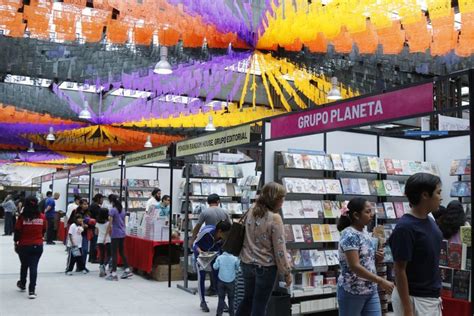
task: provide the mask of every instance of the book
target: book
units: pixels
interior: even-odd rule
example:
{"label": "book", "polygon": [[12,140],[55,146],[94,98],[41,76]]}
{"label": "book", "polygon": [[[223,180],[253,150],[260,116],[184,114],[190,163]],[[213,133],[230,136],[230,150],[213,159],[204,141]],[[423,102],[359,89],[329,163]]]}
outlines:
{"label": "book", "polygon": [[388,180],[382,180],[384,186],[385,194],[385,195],[390,196],[394,196],[394,192],[393,183],[396,181]]}
{"label": "book", "polygon": [[303,224],[302,227],[304,242],[308,243],[312,243],[313,242],[311,226],[310,224]]}
{"label": "book", "polygon": [[396,202],[392,203],[394,204],[395,213],[397,218],[401,218],[404,214],[405,213],[404,209],[403,204],[402,202]]}
{"label": "book", "polygon": [[403,202],[404,212],[405,213],[407,213],[411,211],[411,207],[409,202]]}
{"label": "book", "polygon": [[337,228],[337,225],[334,224],[330,224],[329,226],[331,234],[332,241],[339,241],[340,239],[340,233]]}
{"label": "book", "polygon": [[331,233],[330,229],[329,224],[322,224],[321,227],[323,237],[323,241],[332,241]]}
{"label": "book", "polygon": [[470,175],[471,171],[471,159],[467,159],[466,166],[464,170],[464,175]]}
{"label": "book", "polygon": [[455,181],[457,182],[453,182],[450,193],[451,197],[469,197],[471,192],[471,182],[463,181]]}
{"label": "book", "polygon": [[324,194],[326,193],[326,189],[325,185],[324,180],[320,179],[315,179],[317,180],[313,180],[313,186],[314,194]]}
{"label": "book", "polygon": [[293,209],[294,215],[295,213],[298,217],[296,218],[304,218],[305,215],[303,209],[302,202],[300,201],[291,201],[291,206]]}
{"label": "book", "polygon": [[469,300],[470,296],[470,271],[464,270],[454,270],[453,273],[453,281],[452,286],[453,298],[464,300]]}
{"label": "book", "polygon": [[385,219],[387,218],[385,212],[384,206],[383,203],[377,203],[376,212],[376,216],[380,219]]}
{"label": "book", "polygon": [[392,181],[392,192],[393,196],[403,196],[402,189],[399,182],[397,181]]}
{"label": "book", "polygon": [[326,250],[324,251],[325,255],[326,262],[328,266],[332,266],[339,265],[338,251],[328,250]]}
{"label": "book", "polygon": [[311,249],[310,251],[311,265],[314,267],[323,267],[327,266],[327,264],[324,251],[320,251],[315,249]]}
{"label": "book", "polygon": [[381,180],[373,180],[373,182],[375,186],[377,193],[378,196],[386,196],[386,193],[383,181]]}
{"label": "book", "polygon": [[335,218],[339,218],[341,215],[341,205],[339,201],[331,201],[332,214]]}
{"label": "book", "polygon": [[311,166],[311,156],[306,154],[302,154],[301,157],[304,170],[305,169],[312,169]]}
{"label": "book", "polygon": [[319,242],[323,240],[322,232],[321,229],[320,224],[311,224],[312,233],[312,237],[314,242]]}
{"label": "book", "polygon": [[442,240],[440,254],[439,265],[442,266],[448,266],[448,241],[446,240]]}
{"label": "book", "polygon": [[362,172],[358,157],[353,155],[345,154],[341,155],[343,163],[344,169],[345,171],[358,172]]}
{"label": "book", "polygon": [[216,178],[220,177],[219,170],[217,165],[208,165],[209,173],[210,173],[210,177],[216,177]]}
{"label": "book", "polygon": [[314,213],[315,211],[318,215],[318,218],[322,218],[324,217],[323,206],[323,202],[321,201],[312,201],[314,202],[313,207]]}
{"label": "book", "polygon": [[361,194],[361,190],[359,184],[359,179],[351,179],[350,181],[351,189],[352,193],[357,195]]}
{"label": "book", "polygon": [[466,159],[461,159],[463,160],[459,160],[458,166],[456,171],[455,174],[456,175],[462,175],[466,174],[466,169],[468,160]]}
{"label": "book", "polygon": [[383,203],[386,216],[386,218],[393,219],[397,218],[396,217],[394,206],[392,202],[385,202]]}
{"label": "book", "polygon": [[317,204],[321,204],[321,201],[303,200],[302,201],[302,207],[305,218],[317,218],[319,217],[318,210],[315,206]]}
{"label": "book", "polygon": [[471,270],[472,257],[471,254],[471,246],[465,245],[467,244],[462,244],[462,250],[461,265],[461,269],[466,270]]}
{"label": "book", "polygon": [[292,225],[293,234],[294,238],[294,242],[301,243],[302,243],[305,241],[304,238],[302,227],[301,225]]}
{"label": "book", "polygon": [[448,266],[455,269],[461,269],[462,251],[462,245],[460,244],[453,243],[449,243],[448,248]]}
{"label": "book", "polygon": [[289,153],[283,153],[283,160],[286,168],[295,168],[295,163],[294,159],[293,154]]}
{"label": "book", "polygon": [[392,159],[388,158],[384,158],[384,162],[387,173],[388,174],[393,175],[395,174],[395,170]]}
{"label": "book", "polygon": [[282,212],[283,218],[287,219],[300,218],[300,214],[298,214],[297,210],[294,209],[292,205],[292,202],[294,201],[284,201],[283,205],[282,206]]}
{"label": "book", "polygon": [[375,196],[377,196],[377,190],[376,183],[375,181],[377,180],[373,180],[369,182],[369,187],[370,195]]}
{"label": "book", "polygon": [[422,172],[422,165],[420,161],[409,161],[409,165],[411,174],[413,174],[417,173]]}
{"label": "book", "polygon": [[460,229],[460,233],[461,243],[465,244],[470,247],[472,239],[471,238],[471,226],[461,226]]}
{"label": "book", "polygon": [[448,173],[452,176],[458,175],[457,174],[458,167],[460,163],[460,160],[454,160],[452,161],[451,162],[450,169],[450,173]]}
{"label": "book", "polygon": [[302,156],[301,154],[293,154],[295,164],[295,168],[299,169],[303,169],[304,167],[303,163]]}
{"label": "book", "polygon": [[363,195],[371,195],[370,189],[369,187],[368,180],[364,178],[362,178],[358,179],[358,181],[360,190],[360,194]]}
{"label": "book", "polygon": [[201,187],[201,183],[197,182],[193,182],[192,185],[192,195],[202,195]]}
{"label": "book", "polygon": [[453,285],[453,272],[454,272],[452,268],[444,267],[440,267],[441,283],[442,286],[441,291],[441,296],[444,297],[452,297],[453,293],[452,289]]}
{"label": "book", "polygon": [[284,185],[287,192],[288,193],[296,193],[295,191],[295,187],[294,183],[293,178],[283,178],[282,181],[283,185]]}
{"label": "book", "polygon": [[299,249],[290,249],[290,253],[292,258],[292,261],[294,268],[303,268],[304,266],[304,264],[302,258],[301,253]]}
{"label": "book", "polygon": [[368,157],[368,161],[371,174],[372,173],[380,173],[380,170],[379,161],[378,157]]}
{"label": "book", "polygon": [[226,165],[226,169],[227,177],[235,178],[236,176],[235,169],[233,165]]}
{"label": "book", "polygon": [[340,180],[344,194],[350,195],[352,194],[356,194],[352,191],[351,180],[350,178],[341,178]]}
{"label": "book", "polygon": [[223,164],[219,164],[218,167],[219,177],[228,177],[227,170],[227,169],[226,165]]}
{"label": "book", "polygon": [[333,164],[333,163],[330,156],[329,155],[325,155],[324,158],[324,170],[335,170]]}
{"label": "book", "polygon": [[294,237],[292,227],[292,225],[286,224],[284,225],[285,237],[285,241],[288,242],[292,242],[294,241]]}
{"label": "book", "polygon": [[410,165],[408,160],[401,160],[402,168],[402,173],[400,174],[405,175],[412,175]]}
{"label": "book", "polygon": [[200,176],[204,176],[203,169],[203,165],[197,164],[192,164],[191,169],[191,174],[198,177]]}
{"label": "book", "polygon": [[370,173],[371,171],[368,158],[367,156],[359,156],[359,162],[361,167],[361,171],[365,173]]}
{"label": "book", "polygon": [[332,205],[331,201],[327,200],[325,200],[322,202],[323,208],[324,218],[333,218],[335,217],[332,211]]}
{"label": "book", "polygon": [[338,179],[324,179],[324,182],[327,194],[342,194],[342,190],[340,182]]}
{"label": "book", "polygon": [[396,175],[400,175],[404,172],[403,171],[401,160],[396,159],[392,159],[392,163],[395,176]]}
{"label": "book", "polygon": [[340,154],[330,154],[331,160],[332,160],[333,170],[337,170],[342,171],[344,170],[344,166],[342,160],[342,158]]}
{"label": "book", "polygon": [[310,250],[308,249],[304,249],[300,250],[303,263],[303,267],[306,268],[312,267],[312,263],[310,254]]}

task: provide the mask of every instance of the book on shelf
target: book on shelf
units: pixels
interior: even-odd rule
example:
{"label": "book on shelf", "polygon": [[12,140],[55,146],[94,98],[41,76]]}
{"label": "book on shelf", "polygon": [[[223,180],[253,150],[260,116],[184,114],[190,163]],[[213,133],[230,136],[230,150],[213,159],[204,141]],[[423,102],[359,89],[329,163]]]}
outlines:
{"label": "book on shelf", "polygon": [[392,175],[396,174],[395,168],[394,167],[393,160],[389,158],[383,158],[384,162],[387,173],[387,174]]}
{"label": "book on shelf", "polygon": [[211,187],[211,183],[209,182],[202,182],[201,185],[201,191],[202,195],[207,196],[211,194],[212,192]]}
{"label": "book on shelf", "polygon": [[329,194],[342,194],[342,190],[340,182],[338,179],[324,179],[324,184],[326,189],[326,193]]}
{"label": "book on shelf", "polygon": [[231,165],[225,165],[227,176],[231,178],[235,178],[236,177],[235,166]]}
{"label": "book on shelf", "polygon": [[470,287],[471,271],[465,270],[456,270],[456,268],[453,272],[452,295],[453,298],[464,300],[469,300],[470,296]]}
{"label": "book on shelf", "polygon": [[448,266],[448,241],[446,240],[442,240],[440,252],[439,266]]}
{"label": "book on shelf", "polygon": [[469,197],[471,194],[471,182],[469,181],[455,181],[457,182],[453,182],[450,193],[451,197]]}
{"label": "book on shelf", "polygon": [[369,168],[369,169],[371,173],[380,173],[380,168],[379,161],[378,157],[374,157],[370,156],[366,158],[368,158]]}
{"label": "book on shelf", "polygon": [[294,242],[294,237],[293,232],[292,225],[286,224],[284,224],[285,237],[285,241],[288,242]]}
{"label": "book on shelf", "polygon": [[312,169],[311,164],[311,156],[306,154],[301,154],[301,158],[303,167],[305,169]]}
{"label": "book on shelf", "polygon": [[319,213],[322,209],[321,201],[303,200],[302,201],[302,207],[305,219],[306,218],[317,218],[319,217]]}
{"label": "book on shelf", "polygon": [[324,158],[324,170],[337,170],[334,167],[331,157],[328,155],[323,156]]}
{"label": "book on shelf", "polygon": [[316,267],[323,267],[327,266],[326,258],[324,252],[316,249],[312,249],[310,250],[311,266]]}
{"label": "book on shelf", "polygon": [[314,242],[318,242],[323,241],[323,237],[321,228],[320,224],[311,224],[312,233],[312,237]]}
{"label": "book on shelf", "polygon": [[330,157],[332,161],[333,169],[339,171],[343,171],[344,169],[344,167],[341,155],[339,154],[330,154]]}
{"label": "book on shelf", "polygon": [[340,201],[331,201],[332,213],[333,217],[335,218],[339,218],[341,215],[341,206]]}
{"label": "book on shelf", "polygon": [[293,154],[289,153],[282,153],[283,162],[286,168],[294,168],[296,167],[294,159]]}
{"label": "book on shelf", "polygon": [[302,225],[296,224],[298,225],[292,225],[294,240],[294,242],[298,243],[302,243],[305,242]]}
{"label": "book on shelf", "polygon": [[368,180],[364,178],[360,178],[359,180],[358,178],[359,189],[360,187],[360,192],[358,192],[362,195],[369,195],[371,194],[369,186]]}
{"label": "book on shelf", "polygon": [[403,202],[394,202],[393,205],[394,205],[395,213],[397,218],[401,218],[405,213],[404,206],[403,207]]}
{"label": "book on shelf", "polygon": [[229,174],[228,176],[226,165],[222,164],[219,164],[218,167],[219,177],[229,177]]}
{"label": "book on shelf", "polygon": [[333,213],[333,205],[331,202],[333,201],[325,200],[323,201],[322,202],[324,218],[335,218],[334,214]]}
{"label": "book on shelf", "polygon": [[340,157],[342,157],[342,160],[345,172],[346,171],[357,172],[361,172],[362,170],[359,161],[358,157],[354,155],[344,154]]}
{"label": "book on shelf", "polygon": [[330,228],[329,224],[321,224],[321,229],[323,237],[323,241],[332,241],[332,237]]}
{"label": "book on shelf", "polygon": [[448,266],[455,269],[461,269],[462,261],[462,246],[461,244],[453,243],[449,243],[448,246]]}
{"label": "book on shelf", "polygon": [[385,194],[385,195],[390,196],[402,196],[400,185],[398,181],[388,180],[382,180],[384,186]]}
{"label": "book on shelf", "polygon": [[302,215],[300,211],[302,208],[301,201],[284,201],[283,205],[282,206],[282,212],[283,216],[285,219],[304,218],[304,212]]}
{"label": "book on shelf", "polygon": [[420,161],[409,161],[410,172],[411,176],[413,174],[422,172],[422,165]]}
{"label": "book on shelf", "polygon": [[454,176],[457,175],[469,175],[471,171],[471,160],[469,159],[459,159],[457,160],[453,160],[451,163],[450,171],[450,175]]}
{"label": "book on shelf", "polygon": [[340,240],[340,233],[338,229],[337,230],[337,225],[333,224],[331,224],[329,225],[331,236],[331,240],[339,242]]}
{"label": "book on shelf", "polygon": [[384,204],[382,203],[377,203],[376,206],[376,212],[377,218],[381,219],[385,219],[387,218],[385,213]]}
{"label": "book on shelf", "polygon": [[300,169],[304,169],[303,161],[302,158],[301,154],[293,154],[294,161],[295,165],[295,168]]}
{"label": "book on shelf", "polygon": [[311,155],[309,156],[310,162],[309,160],[310,164],[312,170],[325,170],[324,156],[316,155]]}
{"label": "book on shelf", "polygon": [[373,180],[372,182],[376,190],[378,196],[386,196],[386,193],[384,184],[382,180]]}
{"label": "book on shelf", "polygon": [[201,184],[202,183],[196,182],[192,182],[191,185],[191,189],[192,195],[202,195]]}
{"label": "book on shelf", "polygon": [[324,250],[326,262],[328,266],[332,266],[339,265],[339,258],[338,251],[336,250]]}
{"label": "book on shelf", "polygon": [[401,160],[402,170],[402,174],[405,175],[409,175],[413,174],[411,172],[410,162],[407,160]]}
{"label": "book on shelf", "polygon": [[191,175],[199,177],[200,176],[204,176],[204,166],[200,164],[192,164],[191,167]]}
{"label": "book on shelf", "polygon": [[311,226],[310,224],[303,224],[302,227],[304,242],[308,243],[312,243],[313,242]]}
{"label": "book on shelf", "polygon": [[407,213],[411,211],[411,207],[409,202],[403,202],[404,212]]}
{"label": "book on shelf", "polygon": [[397,175],[402,175],[403,173],[403,169],[401,160],[396,159],[392,159],[392,165],[394,173],[392,174]]}
{"label": "book on shelf", "polygon": [[471,238],[471,226],[461,226],[460,229],[460,233],[461,243],[465,244],[470,247],[472,239]]}
{"label": "book on shelf", "polygon": [[451,298],[453,294],[453,269],[448,267],[440,267],[441,283],[442,286],[441,291],[441,296]]}
{"label": "book on shelf", "polygon": [[472,265],[471,246],[469,246],[463,243],[462,246],[461,266],[461,269],[466,270],[471,270]]}
{"label": "book on shelf", "polygon": [[384,202],[383,205],[385,212],[386,218],[391,219],[395,219],[396,217],[394,206],[392,202]]}
{"label": "book on shelf", "polygon": [[206,174],[206,176],[214,177],[216,178],[220,177],[219,169],[219,165],[210,164],[212,165],[208,165],[209,175]]}
{"label": "book on shelf", "polygon": [[312,267],[312,263],[310,254],[310,250],[308,249],[302,249],[300,250],[303,263],[303,267],[307,268]]}
{"label": "book on shelf", "polygon": [[304,266],[304,264],[302,258],[301,253],[299,249],[290,249],[290,254],[292,259],[293,267],[297,269],[298,268],[303,268]]}

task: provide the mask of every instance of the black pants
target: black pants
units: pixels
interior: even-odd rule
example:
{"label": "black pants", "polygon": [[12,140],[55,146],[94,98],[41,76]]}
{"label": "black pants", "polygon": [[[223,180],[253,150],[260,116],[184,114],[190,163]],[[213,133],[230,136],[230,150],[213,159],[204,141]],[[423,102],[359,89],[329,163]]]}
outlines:
{"label": "black pants", "polygon": [[78,271],[82,271],[85,269],[84,262],[82,255],[82,250],[80,247],[79,249],[81,253],[81,256],[75,257],[72,254],[72,247],[70,247],[68,253],[68,258],[66,272],[72,272],[74,268],[74,265],[77,264],[77,267]]}
{"label": "black pants", "polygon": [[125,256],[124,249],[124,239],[126,238],[113,238],[111,239],[112,257],[112,272],[116,272],[117,268],[117,261],[118,263],[117,256],[117,251],[119,252],[121,257],[123,266],[124,268],[128,268],[128,265],[127,260]]}
{"label": "black pants", "polygon": [[229,314],[230,316],[234,316],[234,294],[235,290],[234,282],[224,282],[219,280],[217,284],[218,294],[219,301],[218,299],[217,315],[220,316],[224,313],[223,312],[225,304],[225,298],[227,294],[228,300]]}
{"label": "black pants", "polygon": [[14,227],[13,224],[13,212],[5,212],[4,215],[4,234],[7,235],[11,235],[13,232]]}
{"label": "black pants", "polygon": [[89,257],[89,262],[93,263],[97,261],[97,251],[96,246],[97,248],[97,241],[98,237],[94,232],[94,234],[90,242]]}
{"label": "black pants", "polygon": [[55,234],[54,223],[54,217],[50,218],[47,218],[48,225],[47,230],[47,243],[52,243],[54,239]]}
{"label": "black pants", "polygon": [[111,245],[110,243],[102,244],[104,243],[100,243],[96,245],[98,246],[100,255],[98,256],[100,257],[99,260],[100,265],[104,265],[107,263],[111,256]]}
{"label": "black pants", "polygon": [[30,275],[29,292],[35,292],[36,283],[37,279],[37,274],[38,264],[41,256],[43,252],[43,245],[33,245],[31,246],[21,246],[18,248],[18,252],[21,263],[20,276],[20,283],[25,286],[26,285],[27,273],[29,269]]}

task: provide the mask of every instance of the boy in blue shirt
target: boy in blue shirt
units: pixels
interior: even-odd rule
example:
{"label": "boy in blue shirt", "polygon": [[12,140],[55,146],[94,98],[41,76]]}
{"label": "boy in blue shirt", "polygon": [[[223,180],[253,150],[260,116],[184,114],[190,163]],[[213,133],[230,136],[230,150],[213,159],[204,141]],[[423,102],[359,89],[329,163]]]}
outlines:
{"label": "boy in blue shirt", "polygon": [[223,241],[224,234],[230,230],[231,224],[226,221],[221,221],[216,226],[212,225],[207,225],[202,228],[193,244],[193,250],[196,261],[196,266],[198,274],[198,290],[201,301],[201,309],[205,312],[209,312],[209,309],[205,301],[205,282],[206,268],[210,266],[211,272],[217,279],[217,272],[213,269],[212,260],[206,267],[202,267],[198,259],[201,253],[206,252],[220,252]]}
{"label": "boy in blue shirt", "polygon": [[240,264],[240,260],[238,258],[227,252],[223,252],[216,260],[213,265],[213,269],[218,270],[218,283],[217,283],[219,302],[218,300],[217,316],[221,316],[224,310],[225,302],[225,298],[227,294],[229,304],[229,315],[234,316],[234,281],[236,277],[236,272],[238,269]]}

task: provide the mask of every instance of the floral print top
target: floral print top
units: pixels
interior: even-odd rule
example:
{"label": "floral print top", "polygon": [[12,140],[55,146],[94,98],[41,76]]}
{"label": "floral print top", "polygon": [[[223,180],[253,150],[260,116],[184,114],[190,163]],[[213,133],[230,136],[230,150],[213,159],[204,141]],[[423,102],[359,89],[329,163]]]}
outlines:
{"label": "floral print top", "polygon": [[291,267],[288,261],[285,240],[283,223],[280,215],[269,211],[261,218],[255,218],[251,208],[245,220],[245,234],[244,241],[240,257],[242,262],[249,264],[264,266],[277,266],[279,273],[286,274],[291,272]]}
{"label": "floral print top", "polygon": [[341,236],[339,244],[339,258],[341,270],[338,280],[338,286],[342,287],[345,291],[355,295],[364,295],[373,294],[377,289],[377,285],[374,283],[358,277],[355,273],[350,270],[345,253],[346,251],[357,250],[359,255],[360,264],[369,271],[376,274],[375,261],[375,250],[371,238],[367,232],[360,232],[352,227],[348,227],[341,232]]}

